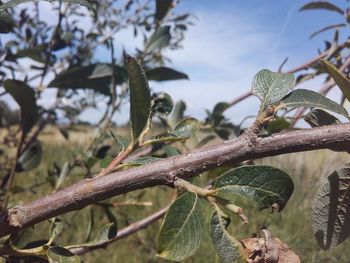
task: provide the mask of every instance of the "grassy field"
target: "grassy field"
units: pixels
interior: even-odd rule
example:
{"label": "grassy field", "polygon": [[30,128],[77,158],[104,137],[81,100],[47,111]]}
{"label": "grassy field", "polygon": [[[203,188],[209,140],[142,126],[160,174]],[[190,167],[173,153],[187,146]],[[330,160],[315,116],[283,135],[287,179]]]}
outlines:
{"label": "grassy field", "polygon": [[[256,164],[262,164],[271,165],[284,170],[292,176],[295,184],[295,191],[285,209],[280,213],[271,214],[268,210],[260,212],[254,204],[244,201],[240,203],[249,219],[249,225],[242,225],[238,218],[234,218],[229,229],[232,234],[239,239],[248,237],[259,230],[261,226],[268,226],[272,233],[286,243],[299,255],[303,262],[313,263],[350,262],[349,241],[330,251],[324,252],[318,246],[313,236],[311,225],[311,206],[313,197],[322,180],[336,168],[349,161],[349,155],[325,150],[305,153],[291,154],[256,160]],[[31,192],[22,193],[14,196],[11,203],[16,204],[29,201],[51,192],[52,188],[46,184],[40,186],[47,176],[47,170],[52,167],[54,161],[61,165],[72,157],[70,149],[84,145],[91,134],[87,129],[71,135],[70,139],[66,141],[59,135],[52,131],[48,131],[41,138],[44,144],[44,160],[40,167],[28,173],[21,173],[16,176],[16,185],[26,188],[34,184],[40,185]],[[157,234],[161,220],[148,228],[134,235],[119,241],[104,249],[95,251],[82,257],[84,262],[165,262],[156,257]],[[166,204],[171,198],[172,190],[162,187],[157,187],[152,189],[136,191],[127,195],[113,198],[113,202],[121,202],[138,200],[142,202],[152,202],[152,206],[119,206],[113,211],[118,219],[118,227],[120,228],[151,213]],[[65,226],[63,234],[58,238],[57,243],[61,245],[69,245],[86,241],[90,227],[94,227],[91,236],[96,234],[99,228],[107,221],[103,211],[100,206],[92,206],[82,210],[62,216]],[[214,251],[207,234],[204,241],[196,255],[185,262],[220,262]],[[49,224],[45,222],[38,225],[32,238],[47,238]],[[67,185],[82,178],[81,170],[76,169],[66,184]],[[208,175],[204,174],[201,178],[197,178],[194,182],[201,184],[206,181]]]}

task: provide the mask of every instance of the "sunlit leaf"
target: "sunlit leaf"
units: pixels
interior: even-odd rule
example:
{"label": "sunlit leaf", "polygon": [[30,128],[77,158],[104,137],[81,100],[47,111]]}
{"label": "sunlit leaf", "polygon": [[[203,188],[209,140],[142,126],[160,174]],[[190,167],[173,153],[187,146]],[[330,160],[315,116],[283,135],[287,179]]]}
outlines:
{"label": "sunlit leaf", "polygon": [[172,204],[167,213],[159,234],[158,242],[159,256],[168,260],[177,261],[183,260],[194,254],[199,247],[202,239],[205,225],[205,220],[198,196],[194,193],[188,192],[181,196]]}
{"label": "sunlit leaf", "polygon": [[217,253],[219,256],[222,263],[232,263],[237,261],[241,256],[241,244],[233,237],[228,233],[227,228],[230,222],[230,218],[223,214],[217,211],[214,211],[211,217],[210,233],[212,241]]}
{"label": "sunlit leaf", "polygon": [[295,84],[295,79],[293,74],[280,73],[276,73],[266,69],[263,69],[257,73],[254,77],[252,85],[252,90],[253,94],[257,96],[262,102],[261,108],[264,109],[270,105],[276,104],[292,90]]}
{"label": "sunlit leaf", "polygon": [[347,99],[350,101],[350,80],[341,72],[330,62],[325,60],[321,60],[321,62],[324,64],[327,71],[332,77]]}
{"label": "sunlit leaf", "polygon": [[200,127],[200,123],[196,119],[192,118],[188,118],[183,120],[175,126],[175,128],[171,131],[171,135],[172,135],[179,138],[188,138],[192,136],[199,128]]}
{"label": "sunlit leaf", "polygon": [[39,117],[38,112],[34,90],[25,83],[21,81],[15,80],[5,80],[4,85],[5,90],[14,98],[20,107],[21,111],[21,124],[24,135],[28,133],[36,123]]}
{"label": "sunlit leaf", "polygon": [[132,130],[132,138],[133,142],[137,142],[136,141],[147,126],[150,117],[151,109],[151,104],[150,91],[147,79],[143,70],[141,66],[134,57],[128,56],[126,58],[128,74],[129,74],[130,98],[130,119]]}
{"label": "sunlit leaf", "polygon": [[340,124],[341,123],[340,120],[335,117],[327,112],[320,109],[316,109],[304,116],[304,120],[312,127],[318,127],[326,125]]}
{"label": "sunlit leaf", "polygon": [[227,171],[223,175],[219,177],[215,183],[214,188],[218,189],[217,196],[230,200],[234,195],[238,195],[249,198],[257,202],[262,209],[271,207],[276,208],[280,211],[283,209],[293,192],[294,188],[293,182],[288,174],[276,168],[268,166],[253,165],[251,166],[244,166]]}
{"label": "sunlit leaf", "polygon": [[350,221],[350,165],[348,164],[342,168],[335,171],[329,176],[316,193],[313,203],[313,214],[312,219],[314,232],[317,240],[322,249],[327,250],[340,244],[350,236],[350,227],[349,229]]}
{"label": "sunlit leaf", "polygon": [[158,67],[156,68],[150,69],[146,71],[146,75],[149,80],[160,81],[178,80],[183,79],[188,79],[188,75],[187,75],[183,73],[167,67]]}
{"label": "sunlit leaf", "polygon": [[342,9],[335,5],[329,2],[325,1],[313,1],[315,2],[310,2],[306,4],[299,9],[299,11],[312,10],[317,9],[333,11],[338,13],[342,15],[344,14],[344,11]]}
{"label": "sunlit leaf", "polygon": [[67,249],[60,247],[55,246],[53,247],[49,247],[47,252],[47,256],[49,260],[50,263],[79,263],[81,262],[80,258],[76,255],[75,255]]}
{"label": "sunlit leaf", "polygon": [[342,115],[348,118],[348,113],[344,107],[320,94],[316,92],[309,90],[301,89],[297,89],[282,99],[280,104],[278,105],[277,109],[285,107],[290,107],[294,108],[301,107],[309,107],[318,108],[331,111]]}

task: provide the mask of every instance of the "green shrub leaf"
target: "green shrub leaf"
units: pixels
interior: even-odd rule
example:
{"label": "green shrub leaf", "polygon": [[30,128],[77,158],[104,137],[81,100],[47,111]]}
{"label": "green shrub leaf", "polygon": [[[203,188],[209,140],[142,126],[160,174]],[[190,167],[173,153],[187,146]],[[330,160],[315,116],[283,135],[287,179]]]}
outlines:
{"label": "green shrub leaf", "polygon": [[34,169],[40,164],[42,157],[43,153],[41,143],[36,140],[31,143],[31,144],[20,156],[17,162],[16,170],[17,172],[28,171]]}
{"label": "green shrub leaf", "polygon": [[[14,0],[10,1],[6,2],[8,3],[0,4],[0,12],[2,12],[7,9],[10,8],[12,8],[20,4],[31,2],[47,1],[52,2],[52,0]],[[91,9],[92,9],[92,5],[86,0],[63,0],[63,2],[67,2],[72,3],[79,4]]]}
{"label": "green shrub leaf", "polygon": [[291,123],[284,118],[276,118],[276,119],[272,121],[267,125],[266,129],[270,134],[277,133],[283,130],[288,129],[291,127]]}
{"label": "green shrub leaf", "polygon": [[92,247],[101,245],[116,237],[117,235],[117,225],[114,223],[108,223],[102,227],[96,237],[91,241],[86,243],[69,246],[67,246],[67,248],[84,247]]}
{"label": "green shrub leaf", "polygon": [[175,128],[171,131],[171,135],[172,135],[179,138],[188,138],[190,137],[199,129],[200,125],[199,121],[193,118],[188,118],[183,120],[175,126]]}
{"label": "green shrub leaf", "polygon": [[151,109],[151,104],[150,91],[147,79],[145,74],[141,66],[134,57],[126,56],[127,68],[129,76],[130,96],[130,118],[132,129],[132,139],[134,144],[143,131],[147,126],[150,117]]}
{"label": "green shrub leaf", "polygon": [[214,188],[218,189],[217,196],[230,200],[233,196],[231,195],[238,195],[249,198],[257,202],[262,209],[271,207],[276,208],[281,211],[286,204],[294,190],[294,186],[293,182],[288,174],[274,167],[254,165],[255,166],[244,166],[227,171],[223,175],[219,177],[215,183]]}
{"label": "green shrub leaf", "polygon": [[322,249],[327,250],[338,245],[350,236],[350,191],[350,165],[348,164],[340,169],[333,172],[322,185],[316,193],[313,203],[313,210],[312,223],[314,232],[317,240]]}
{"label": "green shrub leaf", "polygon": [[[113,73],[113,67],[109,64],[96,63],[87,66],[79,67],[74,67],[66,70],[61,73],[50,83],[49,83],[48,87],[55,87],[61,89],[91,89],[97,92],[101,93],[105,95],[111,95],[110,85],[111,85]],[[121,84],[126,81],[127,77],[127,73],[125,69],[119,66],[115,65],[114,68],[115,76],[114,74],[115,83],[116,85]]]}
{"label": "green shrub leaf", "polygon": [[180,261],[194,254],[199,247],[203,236],[205,220],[198,196],[194,193],[188,192],[179,197],[172,205],[167,213],[160,231],[158,242],[159,256],[171,261]]}
{"label": "green shrub leaf", "polygon": [[58,218],[54,218],[52,221],[50,229],[50,239],[47,245],[51,245],[52,243],[61,232],[63,228],[63,224],[62,220]]}
{"label": "green shrub leaf", "polygon": [[304,120],[312,127],[318,127],[328,125],[339,124],[341,123],[340,120],[335,117],[327,112],[320,109],[317,109],[313,110],[306,115],[304,116]]}
{"label": "green shrub leaf", "polygon": [[174,106],[174,104],[172,99],[169,94],[165,93],[159,93],[152,101],[152,108],[151,110],[153,115],[157,114],[158,115],[162,117],[165,117],[170,114]]}
{"label": "green shrub leaf", "polygon": [[147,44],[146,45],[146,50],[149,52],[158,51],[165,47],[169,45],[171,37],[170,32],[170,26],[162,26],[157,29],[149,40]]}
{"label": "green shrub leaf", "polygon": [[288,94],[293,88],[295,84],[295,77],[291,74],[280,73],[276,73],[266,69],[263,69],[257,73],[254,77],[252,85],[252,90],[253,94],[257,96],[262,102],[261,108],[264,109],[268,106],[275,104]]}
{"label": "green shrub leaf", "polygon": [[333,11],[338,13],[342,15],[344,14],[343,10],[337,6],[329,2],[325,1],[314,1],[316,2],[311,2],[306,4],[299,9],[299,11],[312,10],[317,9]]}
{"label": "green shrub leaf", "polygon": [[15,21],[12,18],[8,13],[7,11],[6,11],[1,12],[0,10],[0,33],[7,34],[5,33],[10,33],[16,25]]}
{"label": "green shrub leaf", "polygon": [[327,71],[332,77],[338,86],[341,90],[345,97],[350,101],[350,80],[342,73],[330,62],[325,60],[321,60],[321,62],[324,64]]}
{"label": "green shrub leaf", "polygon": [[62,263],[80,263],[81,261],[79,257],[75,255],[67,249],[60,247],[55,246],[53,247],[49,247],[47,252],[47,256],[49,260],[49,262]]}
{"label": "green shrub leaf", "polygon": [[166,16],[170,9],[171,9],[173,0],[156,0],[156,15],[155,13],[156,20],[160,21]]}
{"label": "green shrub leaf", "polygon": [[13,97],[20,107],[21,111],[21,124],[24,135],[25,134],[29,133],[32,128],[37,122],[39,117],[38,112],[38,108],[36,102],[35,94],[33,89],[25,83],[21,81],[15,80],[5,80],[3,85],[6,91]]}
{"label": "green shrub leaf", "polygon": [[183,73],[167,67],[159,67],[151,69],[150,69],[146,71],[146,75],[149,80],[160,81],[178,80],[183,79],[189,79],[187,75]]}
{"label": "green shrub leaf", "polygon": [[347,113],[346,109],[337,103],[331,100],[316,92],[309,90],[301,89],[297,89],[285,97],[278,106],[276,110],[283,107],[311,107],[318,108],[331,111],[342,115],[349,118],[348,111]]}
{"label": "green shrub leaf", "polygon": [[241,256],[241,245],[235,238],[230,235],[226,229],[230,222],[230,218],[226,215],[219,211],[214,211],[211,217],[211,222],[210,233],[212,241],[217,253],[220,258],[222,263],[232,263],[237,261]]}
{"label": "green shrub leaf", "polygon": [[180,100],[181,101],[176,102],[174,108],[173,106],[173,110],[170,115],[168,121],[171,127],[175,127],[177,123],[178,123],[183,120],[184,116],[184,113],[186,109],[186,104],[184,101]]}

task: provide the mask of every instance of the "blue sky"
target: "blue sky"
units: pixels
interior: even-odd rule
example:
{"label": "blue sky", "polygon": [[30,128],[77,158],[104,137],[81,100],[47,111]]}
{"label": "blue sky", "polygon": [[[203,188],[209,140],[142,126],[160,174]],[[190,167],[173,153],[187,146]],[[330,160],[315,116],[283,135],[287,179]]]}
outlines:
{"label": "blue sky", "polygon": [[[275,71],[285,58],[290,58],[284,68],[286,69],[294,67],[315,56],[318,48],[324,48],[323,40],[332,38],[334,32],[326,33],[309,40],[309,34],[331,23],[339,23],[343,21],[341,16],[335,12],[317,11],[309,11],[299,12],[298,9],[309,1],[294,0],[284,1],[272,0],[247,0],[243,1],[223,0],[214,1],[210,0],[184,0],[177,7],[178,11],[189,12],[195,16],[194,26],[190,27],[184,43],[184,49],[167,53],[173,62],[170,66],[187,73],[190,77],[190,81],[178,81],[159,83],[151,83],[151,87],[156,91],[167,91],[175,100],[184,99],[188,104],[188,114],[199,118],[205,117],[204,108],[210,109],[219,101],[229,101],[250,88],[251,81],[255,73],[264,67]],[[227,111],[227,116],[237,123],[247,115],[257,114],[259,101],[253,97]],[[307,84],[305,88],[316,89],[323,80],[317,79]],[[123,121],[128,116],[125,109],[115,120]],[[347,4],[345,0],[332,2],[342,7]]]}
{"label": "blue sky", "polygon": [[[283,69],[289,69],[317,55],[317,48],[324,48],[324,40],[332,38],[333,32],[320,35],[309,41],[309,34],[329,24],[335,24],[343,22],[343,18],[335,12],[317,11],[310,11],[298,12],[299,7],[310,1],[294,0],[246,0],[242,1],[228,0],[183,0],[176,8],[180,12],[191,12],[195,17],[193,21],[195,25],[189,28],[185,41],[183,41],[184,49],[165,53],[173,60],[169,66],[189,74],[190,80],[177,81],[158,83],[151,83],[152,89],[157,92],[162,91],[168,92],[175,101],[183,98],[188,104],[188,114],[198,118],[205,117],[205,108],[211,109],[218,101],[229,101],[250,88],[252,78],[257,71],[264,68],[276,70],[284,59],[288,56],[289,60]],[[227,116],[237,123],[245,116],[255,114],[258,109],[259,101],[255,98],[250,98],[228,111]],[[140,44],[140,40],[134,41],[131,30],[119,33],[115,38],[121,41],[127,50],[131,51]],[[90,110],[81,116],[83,120],[93,121],[98,118],[100,111]],[[124,123],[128,118],[128,110],[127,106],[114,118],[118,123]],[[308,83],[305,88],[316,89],[323,80],[319,79]],[[97,51],[96,60],[106,61],[106,53]],[[53,91],[49,91],[42,101],[46,104],[52,97]],[[346,6],[347,0],[331,1],[341,7]],[[348,27],[341,34],[342,39],[348,35]]]}

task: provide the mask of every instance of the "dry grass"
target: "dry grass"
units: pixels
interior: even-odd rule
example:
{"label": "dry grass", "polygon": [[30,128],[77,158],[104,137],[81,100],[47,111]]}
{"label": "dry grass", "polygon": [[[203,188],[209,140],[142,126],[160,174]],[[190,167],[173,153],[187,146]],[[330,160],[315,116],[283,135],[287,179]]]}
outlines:
{"label": "dry grass", "polygon": [[[318,246],[313,236],[311,225],[311,206],[313,197],[317,189],[325,177],[336,168],[349,161],[349,154],[324,150],[311,152],[284,155],[257,160],[256,163],[271,165],[286,171],[291,175],[295,184],[295,191],[288,205],[281,213],[271,215],[269,211],[259,212],[254,204],[239,200],[251,222],[244,227],[238,219],[234,218],[229,230],[236,238],[244,238],[259,230],[260,226],[267,225],[275,235],[286,242],[294,250],[299,254],[303,262],[319,263],[338,262],[349,262],[350,254],[348,247],[350,242],[345,242],[337,248],[327,252],[322,251]],[[84,127],[80,127],[77,131],[71,132],[68,142],[53,128],[48,128],[40,139],[44,145],[44,160],[40,167],[31,172],[18,174],[16,178],[16,184],[24,188],[36,183],[40,183],[46,180],[48,168],[52,167],[54,161],[61,165],[71,156],[71,149],[78,148],[82,149],[88,139],[92,136],[91,129]],[[147,229],[125,239],[121,240],[104,250],[99,250],[82,257],[85,262],[164,262],[156,256],[157,232],[161,223],[159,221]],[[96,206],[91,206],[80,211],[64,215],[65,227],[64,232],[56,242],[61,245],[67,245],[85,241],[91,222],[91,213],[94,217],[93,235],[97,232],[99,227],[107,221],[101,208]],[[118,223],[120,228],[155,211],[167,202],[171,195],[171,190],[161,187],[138,191],[114,198],[113,201],[133,200],[141,196],[140,201],[153,201],[153,207],[118,207],[114,212],[118,219]],[[207,235],[198,253],[185,262],[219,262],[219,261]],[[16,196],[12,203],[28,202],[52,191],[47,184],[37,188],[32,192],[27,192]],[[49,223],[45,222],[37,226],[34,236],[42,238],[47,236]],[[67,184],[82,178],[81,172],[77,168]],[[204,183],[206,175],[194,181],[199,184]]]}

